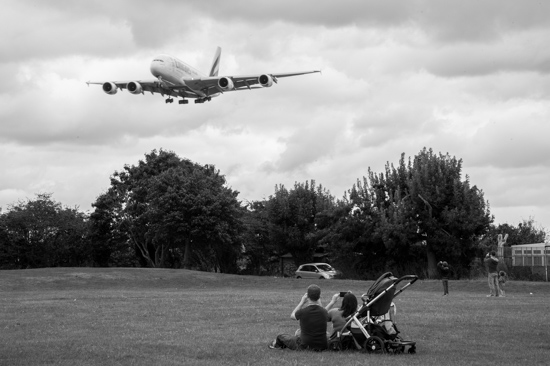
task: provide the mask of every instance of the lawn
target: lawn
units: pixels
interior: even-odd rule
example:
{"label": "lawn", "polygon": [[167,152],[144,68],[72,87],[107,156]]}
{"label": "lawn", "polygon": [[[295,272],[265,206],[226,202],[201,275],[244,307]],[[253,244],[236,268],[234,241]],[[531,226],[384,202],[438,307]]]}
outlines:
{"label": "lawn", "polygon": [[[450,296],[442,297],[441,283],[437,281],[418,281],[394,300],[397,305],[396,322],[404,337],[417,342],[417,355],[375,355],[356,352],[298,352],[268,349],[267,344],[279,333],[294,332],[298,325],[289,315],[311,281],[282,278],[225,275],[184,270],[99,268],[55,268],[14,271],[0,271],[0,365],[393,365],[550,365],[550,336],[548,332],[550,305],[550,284],[537,282],[508,282],[506,298],[487,298],[488,288],[486,281],[449,281]],[[373,281],[319,280],[318,284],[323,288],[322,298],[326,304],[333,293],[351,289],[355,294],[366,292]]]}

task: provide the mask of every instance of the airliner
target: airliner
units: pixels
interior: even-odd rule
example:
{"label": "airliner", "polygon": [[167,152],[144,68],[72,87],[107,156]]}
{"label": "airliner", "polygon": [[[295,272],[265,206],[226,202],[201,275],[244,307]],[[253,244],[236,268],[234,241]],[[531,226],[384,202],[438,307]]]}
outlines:
{"label": "airliner", "polygon": [[151,80],[87,82],[88,85],[93,84],[102,85],[102,89],[106,94],[113,95],[119,90],[127,89],[132,94],[142,94],[146,92],[157,93],[166,98],[165,103],[173,103],[174,98],[179,98],[179,104],[188,104],[188,98],[195,99],[195,103],[203,103],[226,92],[232,91],[258,89],[270,87],[281,78],[321,72],[317,70],[287,73],[277,73],[243,76],[218,76],[222,48],[218,47],[215,54],[213,62],[208,75],[202,73],[196,69],[175,57],[163,54],[156,56],[150,64],[150,71],[156,79]]}

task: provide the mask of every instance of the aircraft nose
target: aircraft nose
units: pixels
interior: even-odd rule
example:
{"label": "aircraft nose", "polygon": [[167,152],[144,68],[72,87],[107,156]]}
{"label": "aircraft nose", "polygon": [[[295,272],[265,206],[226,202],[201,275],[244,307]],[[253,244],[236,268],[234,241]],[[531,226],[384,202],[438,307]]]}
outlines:
{"label": "aircraft nose", "polygon": [[162,62],[158,59],[160,58],[155,58],[151,63],[150,68],[150,72],[156,77],[158,77],[161,73],[162,66]]}
{"label": "aircraft nose", "polygon": [[155,75],[153,76],[158,76],[157,73],[158,75],[158,70],[157,66],[154,61],[152,63],[151,61],[151,66],[150,71],[151,69],[151,74]]}

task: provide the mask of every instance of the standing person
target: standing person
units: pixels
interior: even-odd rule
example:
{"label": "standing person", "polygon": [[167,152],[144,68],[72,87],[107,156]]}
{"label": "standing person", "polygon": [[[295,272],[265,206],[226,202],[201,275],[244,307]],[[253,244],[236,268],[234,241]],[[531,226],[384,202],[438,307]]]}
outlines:
{"label": "standing person", "polygon": [[325,308],[328,312],[328,318],[327,320],[332,322],[333,330],[330,337],[331,338],[336,334],[341,331],[347,321],[346,318],[356,312],[358,307],[358,302],[356,297],[350,290],[343,296],[342,304],[340,308],[332,308],[337,301],[341,294],[335,294]]}
{"label": "standing person", "polygon": [[498,278],[498,272],[497,268],[499,260],[498,259],[495,252],[491,250],[491,252],[487,254],[484,260],[488,273],[488,281],[490,293],[487,297],[491,297],[493,296],[498,297],[500,292]]}
{"label": "standing person", "polygon": [[502,271],[499,272],[498,281],[500,291],[500,295],[501,297],[505,297],[505,290],[504,292],[505,283],[507,282],[508,278],[506,272]]}
{"label": "standing person", "polygon": [[437,265],[439,272],[441,276],[443,287],[443,292],[444,290],[443,296],[445,296],[449,294],[448,289],[448,282],[450,271],[449,264],[445,261],[440,261]]}
{"label": "standing person", "polygon": [[288,348],[293,350],[304,349],[316,350],[318,351],[327,349],[328,345],[326,333],[327,328],[328,314],[326,309],[321,306],[320,300],[321,289],[316,285],[309,285],[307,291],[291,314],[291,318],[300,322],[300,335],[279,334],[274,341],[269,344],[269,348]]}

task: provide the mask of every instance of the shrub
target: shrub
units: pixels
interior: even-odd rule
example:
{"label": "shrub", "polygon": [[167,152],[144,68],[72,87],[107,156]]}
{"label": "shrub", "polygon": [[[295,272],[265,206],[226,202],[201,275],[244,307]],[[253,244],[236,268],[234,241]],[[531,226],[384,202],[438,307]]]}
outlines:
{"label": "shrub", "polygon": [[518,280],[527,281],[532,279],[532,272],[531,267],[511,267],[508,273],[508,275],[509,279],[514,280]]}

